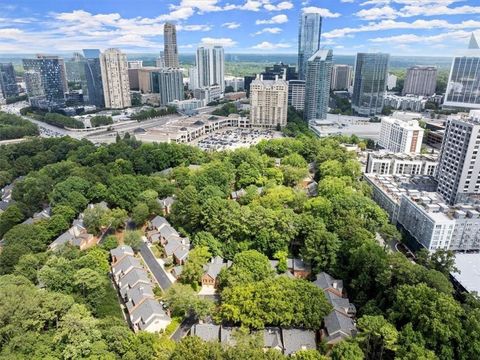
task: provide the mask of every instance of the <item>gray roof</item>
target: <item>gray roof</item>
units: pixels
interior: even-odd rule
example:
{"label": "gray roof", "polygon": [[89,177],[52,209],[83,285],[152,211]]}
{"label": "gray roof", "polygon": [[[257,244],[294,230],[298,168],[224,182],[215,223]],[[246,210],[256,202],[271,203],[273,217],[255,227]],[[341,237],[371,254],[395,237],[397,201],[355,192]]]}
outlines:
{"label": "gray roof", "polygon": [[140,282],[148,284],[150,284],[150,280],[148,277],[147,273],[144,269],[134,268],[125,275],[118,280],[118,284],[120,288],[120,289],[125,291],[125,293],[122,293],[122,297],[126,295],[126,290],[134,286],[138,283]]}
{"label": "gray roof", "polygon": [[34,224],[34,219],[31,217],[28,218],[20,224],[26,224],[30,225]]}
{"label": "gray roof", "polygon": [[9,206],[11,202],[7,202],[2,200],[1,202],[0,200],[0,210],[5,211]]}
{"label": "gray roof", "polygon": [[140,322],[145,324],[143,325],[139,325],[140,329],[147,327],[152,317],[159,317],[166,320],[171,318],[165,313],[162,307],[157,300],[151,298],[147,298],[142,302],[137,307],[133,308],[131,314],[130,312],[130,317],[133,323],[136,324]]}
{"label": "gray roof", "polygon": [[167,176],[168,175],[172,172],[173,168],[171,167],[158,172],[159,175]]}
{"label": "gray roof", "polygon": [[121,260],[114,265],[116,266],[112,266],[112,272],[115,277],[123,276],[128,273],[128,272],[134,268],[142,268],[142,266],[139,260],[133,256],[129,255],[125,255]]}
{"label": "gray roof", "polygon": [[154,298],[153,289],[151,285],[143,284],[141,285],[126,291],[126,299],[129,299],[126,303],[127,308],[129,312],[136,306],[138,306],[144,299],[149,298]]}
{"label": "gray roof", "polygon": [[225,263],[223,258],[219,256],[216,256],[208,263],[204,265],[205,274],[209,275],[212,279],[216,279],[222,268],[227,267],[227,263]]}
{"label": "gray roof", "polygon": [[329,337],[334,335],[339,332],[343,333],[346,336],[351,336],[355,334],[356,328],[352,318],[340,312],[334,310],[324,318],[324,324],[327,331]]}
{"label": "gray roof", "polygon": [[161,236],[168,240],[168,238],[173,236],[177,237],[181,237],[180,236],[176,230],[171,226],[167,223],[168,224],[163,226],[160,228],[156,228],[159,229],[159,234],[160,232]]}
{"label": "gray roof", "polygon": [[322,273],[317,274],[316,280],[312,283],[314,284],[320,288],[324,290],[329,288],[333,288],[338,290],[340,292],[344,291],[343,290],[343,282],[344,281],[335,279],[325,272],[320,272]]}
{"label": "gray roof", "polygon": [[109,251],[112,257],[112,258],[119,259],[124,256],[127,255],[133,256],[134,255],[134,251],[133,250],[130,246],[126,245],[121,245]]}
{"label": "gray roof", "polygon": [[192,335],[198,336],[200,338],[205,341],[219,341],[220,326],[218,325],[206,323],[204,324],[195,324],[192,329]]}
{"label": "gray roof", "polygon": [[165,218],[160,216],[156,216],[155,218],[150,221],[152,222],[150,222],[153,227],[158,229],[163,226],[167,225],[170,226],[168,222]]}
{"label": "gray roof", "polygon": [[480,295],[480,254],[476,253],[455,253],[455,267],[460,271],[451,274],[455,279],[466,291],[471,292],[476,292]]}
{"label": "gray roof", "polygon": [[223,344],[231,346],[235,346],[236,342],[236,341],[233,335],[237,328],[233,327],[227,327],[221,326],[220,331],[220,342]]}
{"label": "gray roof", "polygon": [[176,239],[172,239],[167,242],[164,247],[164,250],[167,257],[172,256],[175,251],[178,247],[182,246],[180,238]]}
{"label": "gray roof", "polygon": [[301,350],[316,349],[316,344],[315,333],[314,331],[299,329],[282,329],[283,341],[285,352],[284,350],[285,355],[291,355]]}
{"label": "gray roof", "polygon": [[69,232],[71,231],[66,231],[54,240],[49,246],[51,248],[55,248],[68,243],[72,243],[75,237],[74,235]]}
{"label": "gray roof", "polygon": [[50,219],[51,215],[51,209],[49,206],[41,211],[33,214],[33,220],[38,221],[45,219]]}
{"label": "gray roof", "polygon": [[231,198],[233,199],[237,199],[245,195],[246,195],[246,190],[242,188],[237,191],[235,191],[231,192]]}
{"label": "gray roof", "polygon": [[324,293],[326,297],[328,302],[333,306],[335,310],[340,311],[346,314],[353,313],[357,312],[356,311],[354,304],[350,303],[349,299],[340,297],[337,295],[329,291],[325,290],[324,289]]}
{"label": "gray roof", "polygon": [[174,250],[173,254],[177,260],[178,259],[180,261],[185,261],[188,256],[190,250],[188,245],[181,245]]}
{"label": "gray roof", "polygon": [[169,196],[163,199],[156,199],[163,208],[170,207],[175,201],[175,199],[174,198]]}
{"label": "gray roof", "polygon": [[180,276],[183,270],[183,266],[179,265],[174,267],[173,267],[171,272],[173,276],[175,276],[177,278]]}
{"label": "gray roof", "polygon": [[272,327],[274,328],[265,328],[263,332],[263,337],[264,347],[267,348],[278,348],[283,350],[283,343],[281,337],[281,332],[280,328]]}

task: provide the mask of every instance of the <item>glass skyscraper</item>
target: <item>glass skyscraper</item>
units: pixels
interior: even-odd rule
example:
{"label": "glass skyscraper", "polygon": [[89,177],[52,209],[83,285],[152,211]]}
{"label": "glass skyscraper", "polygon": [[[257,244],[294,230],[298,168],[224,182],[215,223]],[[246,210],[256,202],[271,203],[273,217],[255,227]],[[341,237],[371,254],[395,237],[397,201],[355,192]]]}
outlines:
{"label": "glass skyscraper", "polygon": [[480,51],[476,49],[477,54],[473,54],[470,56],[455,57],[452,65],[444,103],[445,106],[449,106],[465,108],[480,109]]}
{"label": "glass skyscraper", "polygon": [[208,87],[214,85],[220,86],[221,91],[223,94],[225,88],[224,71],[224,49],[220,46],[215,46],[211,47],[198,47],[196,55],[196,64],[199,80],[197,85],[201,88]]}
{"label": "glass skyscraper", "polygon": [[[23,66],[25,71],[37,73],[41,83],[41,87],[43,91],[43,95],[32,98],[30,93],[29,95],[30,102],[32,106],[49,109],[54,109],[63,107],[65,104],[65,97],[64,95],[67,90],[66,75],[64,61],[63,59],[56,56],[37,55],[37,59],[23,59]],[[26,85],[28,93],[28,89],[33,87]],[[29,77],[25,77],[26,81],[28,81]]]}
{"label": "glass skyscraper", "polygon": [[306,80],[307,63],[308,59],[320,49],[321,28],[322,24],[322,17],[316,13],[302,13],[300,19],[298,41],[298,79],[302,80]]}
{"label": "glass skyscraper", "polygon": [[352,107],[355,113],[362,116],[373,116],[382,112],[383,107],[384,95],[386,90],[388,71],[389,55],[381,53],[357,53],[356,60],[354,82],[352,101]]}
{"label": "glass skyscraper", "polygon": [[152,88],[152,93],[160,93],[160,105],[166,105],[174,100],[184,100],[183,73],[181,69],[164,68],[157,71],[150,72]]}
{"label": "glass skyscraper", "polygon": [[18,96],[19,92],[16,82],[15,72],[12,63],[0,63],[0,89],[4,98],[8,98]]}
{"label": "glass skyscraper", "polygon": [[84,49],[83,51],[85,59],[85,76],[87,85],[88,93],[88,104],[94,105],[98,108],[102,108],[105,106],[104,99],[102,79],[101,71],[100,54],[100,50],[96,49]]}
{"label": "glass skyscraper", "polygon": [[307,66],[306,84],[305,93],[305,102],[304,117],[306,121],[317,119],[326,119],[330,94],[330,86],[333,60],[333,55],[332,50],[323,49],[318,51],[308,59]]}

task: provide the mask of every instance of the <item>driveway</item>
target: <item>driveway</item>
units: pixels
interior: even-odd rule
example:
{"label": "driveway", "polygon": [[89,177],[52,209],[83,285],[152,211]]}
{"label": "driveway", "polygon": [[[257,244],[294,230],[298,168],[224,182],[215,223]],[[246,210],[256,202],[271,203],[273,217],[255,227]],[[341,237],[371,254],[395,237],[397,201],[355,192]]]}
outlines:
{"label": "driveway", "polygon": [[147,242],[143,242],[140,247],[139,251],[144,261],[157,282],[163,291],[167,291],[170,287],[172,283],[167,274],[164,268],[161,267],[156,258],[148,246]]}

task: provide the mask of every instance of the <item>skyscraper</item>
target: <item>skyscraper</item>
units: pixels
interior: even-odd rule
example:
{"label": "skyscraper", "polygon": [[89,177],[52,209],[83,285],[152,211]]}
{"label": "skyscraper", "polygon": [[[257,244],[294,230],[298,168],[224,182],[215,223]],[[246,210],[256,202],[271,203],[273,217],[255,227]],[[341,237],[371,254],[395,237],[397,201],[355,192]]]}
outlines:
{"label": "skyscraper", "polygon": [[83,49],[83,55],[85,58],[85,77],[87,81],[88,97],[88,102],[90,105],[94,105],[98,108],[101,108],[105,107],[105,101],[103,95],[102,70],[100,64],[100,50],[96,49]]}
{"label": "skyscraper", "polygon": [[287,122],[288,96],[288,83],[284,78],[273,80],[263,80],[262,75],[257,75],[257,78],[250,84],[250,102],[251,106],[250,115],[251,126],[266,127],[270,128],[278,126],[286,126]]}
{"label": "skyscraper", "polygon": [[170,68],[171,69],[163,68],[150,72],[151,79],[152,93],[160,93],[160,105],[166,105],[170,102],[174,100],[184,100],[183,78],[183,74],[182,70]]}
{"label": "skyscraper", "polygon": [[438,165],[437,176],[438,186],[437,190],[444,198],[447,203],[452,205],[458,202],[462,202],[470,195],[480,193],[480,164],[478,151],[480,146],[480,110],[474,110],[468,115],[452,115],[447,121]]}
{"label": "skyscraper", "polygon": [[387,150],[396,153],[420,153],[423,138],[424,130],[420,127],[417,119],[419,118],[418,114],[412,113],[399,113],[395,112],[392,116],[388,116],[382,117],[380,133],[378,145]]}
{"label": "skyscraper", "polygon": [[127,57],[120,50],[111,48],[101,54],[100,59],[105,107],[115,109],[125,108],[131,106],[130,88],[128,76]]}
{"label": "skyscraper", "polygon": [[304,80],[289,80],[288,83],[288,105],[294,107],[298,111],[303,111],[305,104],[305,90],[306,84]]}
{"label": "skyscraper", "polygon": [[409,94],[421,96],[430,96],[435,93],[437,77],[437,68],[434,66],[414,66],[407,69],[406,76],[402,93],[404,95]]}
{"label": "skyscraper", "polygon": [[333,57],[332,50],[323,49],[318,51],[308,59],[307,65],[305,105],[304,116],[305,120],[307,121],[315,119],[326,119],[330,94],[330,85],[332,73]]}
{"label": "skyscraper", "polygon": [[199,88],[198,81],[199,81],[198,74],[198,70],[196,66],[191,66],[193,67],[189,68],[189,81],[188,85],[189,89],[193,91],[194,90],[198,88]]}
{"label": "skyscraper", "polygon": [[352,101],[352,107],[355,113],[364,116],[372,116],[382,112],[384,95],[386,90],[389,58],[389,54],[377,53],[357,53],[356,60],[354,82]]}
{"label": "skyscraper", "polygon": [[156,67],[159,68],[164,68],[165,66],[165,58],[164,51],[161,51],[159,55],[156,59]]}
{"label": "skyscraper", "polygon": [[[26,81],[35,80],[36,84],[30,84],[26,85],[28,95],[28,89],[35,89],[37,94],[42,94],[30,97],[29,93],[29,99],[32,106],[43,108],[51,110],[63,107],[65,104],[65,98],[64,94],[67,90],[66,75],[64,60],[56,56],[37,55],[37,58],[33,59],[23,59],[23,67],[26,72],[36,72],[38,75],[27,76]],[[38,84],[38,80],[40,80],[40,84]],[[41,91],[39,90],[39,86],[41,87]]]}
{"label": "skyscraper", "polygon": [[298,41],[298,79],[305,80],[308,59],[320,49],[321,28],[322,24],[322,17],[317,13],[302,13],[300,19]]}
{"label": "skyscraper", "polygon": [[221,86],[220,87],[222,94],[225,88],[224,79],[224,49],[220,46],[214,46],[212,47],[198,47],[196,55],[196,64],[198,75],[198,85],[200,88],[215,85]]}
{"label": "skyscraper", "polygon": [[5,99],[12,97],[18,96],[19,93],[18,88],[16,81],[15,73],[14,68],[12,63],[0,63],[0,89],[2,94]]}
{"label": "skyscraper", "polygon": [[473,33],[470,41],[469,48],[462,56],[458,56],[454,58],[451,69],[445,97],[444,106],[448,106],[475,109],[480,109],[480,49]]}
{"label": "skyscraper", "polygon": [[170,68],[179,68],[178,50],[177,46],[176,27],[173,23],[165,23],[164,28],[164,59],[165,67]]}
{"label": "skyscraper", "polygon": [[337,65],[333,65],[332,71],[331,82],[331,90],[348,90],[351,85],[353,69],[352,66],[339,64]]}

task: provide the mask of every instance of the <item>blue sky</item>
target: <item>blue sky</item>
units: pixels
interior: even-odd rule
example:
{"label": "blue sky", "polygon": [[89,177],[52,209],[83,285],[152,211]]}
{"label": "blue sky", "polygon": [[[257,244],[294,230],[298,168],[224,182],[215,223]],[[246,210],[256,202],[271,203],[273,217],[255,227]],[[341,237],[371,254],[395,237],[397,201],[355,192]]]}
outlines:
{"label": "blue sky", "polygon": [[69,52],[89,47],[100,48],[117,47],[129,52],[142,52],[157,53],[163,46],[162,28],[165,21],[175,22],[178,27],[179,52],[192,53],[199,44],[217,44],[225,46],[226,51],[232,53],[296,53],[299,15],[304,10],[318,12],[323,15],[322,45],[333,49],[335,54],[353,54],[360,51],[382,51],[397,55],[428,55],[451,56],[467,47],[469,35],[476,31],[480,36],[480,0],[250,0],[0,0],[0,54],[45,52],[50,53]]}

